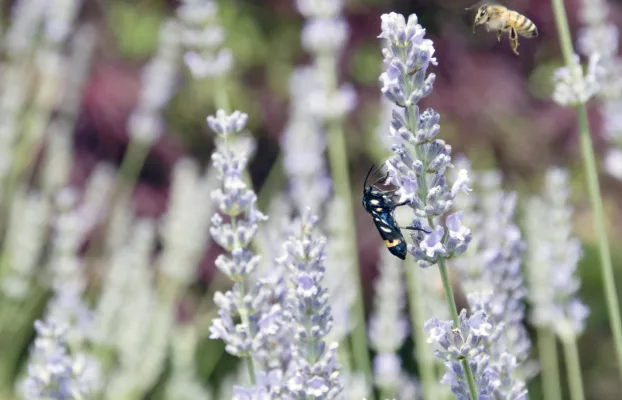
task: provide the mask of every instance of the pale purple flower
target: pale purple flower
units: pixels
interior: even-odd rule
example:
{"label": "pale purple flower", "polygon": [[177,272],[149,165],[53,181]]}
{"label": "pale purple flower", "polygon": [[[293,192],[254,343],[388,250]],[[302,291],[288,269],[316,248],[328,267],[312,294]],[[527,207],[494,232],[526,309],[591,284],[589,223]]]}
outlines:
{"label": "pale purple flower", "polygon": [[[523,369],[522,374],[524,378],[532,377],[536,372],[532,362],[528,361],[531,344],[528,334],[523,324],[525,313],[524,301],[526,294],[525,281],[521,268],[525,244],[522,239],[520,231],[514,222],[516,199],[516,193],[504,193],[501,186],[502,178],[499,171],[491,171],[471,173],[476,177],[476,191],[460,206],[464,211],[464,219],[473,229],[472,240],[469,248],[463,256],[453,262],[459,274],[463,290],[467,295],[490,291],[489,308],[491,322],[495,324],[505,323],[502,349],[494,354],[500,354],[504,351],[508,351],[515,356]],[[456,163],[466,170],[469,166],[467,160],[460,160]]]}
{"label": "pale purple flower", "polygon": [[588,58],[597,55],[600,59],[601,73],[598,77],[599,86],[597,96],[601,102],[600,111],[603,122],[603,134],[610,146],[605,157],[604,166],[605,171],[618,180],[622,180],[622,172],[619,153],[622,146],[622,110],[622,58],[618,55],[620,46],[620,30],[611,17],[611,10],[606,0],[581,0],[579,8],[579,18],[584,26],[578,30],[577,47],[580,53]]}
{"label": "pale purple flower", "polygon": [[445,248],[442,241],[444,234],[444,228],[440,226],[430,233],[426,235],[424,239],[420,243],[420,247],[421,249],[429,259],[433,259],[439,256],[444,256],[446,253]]}
{"label": "pale purple flower", "polygon": [[282,136],[281,142],[283,149],[283,161],[284,169],[289,178],[289,194],[297,210],[302,210],[308,206],[321,207],[331,193],[332,183],[328,174],[324,154],[326,147],[326,139],[322,126],[320,117],[311,112],[311,99],[316,98],[315,92],[324,93],[320,85],[320,77],[315,68],[309,67],[302,67],[295,70],[290,80],[290,93],[291,97],[290,116]]}
{"label": "pale purple flower", "polygon": [[397,186],[396,194],[413,209],[415,219],[412,226],[421,226],[432,231],[428,235],[417,231],[411,234],[414,244],[408,246],[408,250],[422,268],[436,263],[439,257],[451,258],[465,251],[470,240],[470,231],[461,225],[459,217],[448,217],[449,236],[440,224],[441,217],[452,211],[454,199],[459,192],[469,193],[467,172],[460,172],[451,189],[444,175],[448,168],[453,168],[451,161],[451,147],[437,137],[440,130],[439,122],[440,116],[430,108],[421,113],[418,103],[431,93],[435,76],[432,72],[426,75],[428,66],[437,64],[432,41],[424,38],[425,30],[418,24],[416,15],[410,15],[407,20],[401,14],[391,13],[382,16],[382,32],[378,37],[387,40],[383,51],[385,70],[380,77],[382,93],[400,108],[393,109],[389,133],[393,141],[393,156],[388,159],[386,164],[390,175],[387,183]]}
{"label": "pale purple flower", "polygon": [[281,390],[283,383],[283,373],[279,370],[273,370],[267,373],[260,371],[256,373],[256,386],[249,388],[238,386],[234,386],[232,400],[267,400],[281,398]]}
{"label": "pale purple flower", "polygon": [[319,54],[327,53],[330,54],[340,53],[348,38],[348,25],[346,21],[340,18],[314,18],[307,21],[304,26],[302,32],[302,42],[303,48],[312,53]]}
{"label": "pale purple flower", "polygon": [[604,73],[599,63],[599,54],[591,54],[585,75],[580,64],[579,56],[575,54],[573,57],[573,63],[570,67],[566,66],[556,70],[553,75],[553,81],[555,88],[553,95],[553,100],[561,105],[568,106],[574,106],[581,103],[586,103],[600,91],[599,77]]}
{"label": "pale purple flower", "polygon": [[446,225],[448,229],[449,234],[451,238],[457,238],[458,240],[465,241],[469,234],[470,234],[470,230],[463,225],[461,221],[462,219],[463,212],[460,211],[450,215],[447,219]]}
{"label": "pale purple flower", "polygon": [[[222,187],[212,190],[212,196],[220,212],[230,218],[226,223],[219,214],[214,215],[210,232],[214,240],[228,252],[219,256],[215,262],[217,268],[235,282],[232,289],[224,294],[217,292],[214,299],[219,307],[219,318],[213,320],[210,337],[222,339],[225,343],[227,352],[239,357],[250,357],[251,348],[258,343],[252,341],[261,328],[258,324],[262,314],[262,302],[269,295],[261,290],[261,284],[249,285],[251,275],[260,263],[260,256],[253,253],[249,246],[258,229],[257,223],[267,218],[255,208],[256,196],[243,180],[243,170],[247,164],[246,154],[233,154],[230,143],[243,129],[247,120],[247,115],[237,111],[229,115],[220,109],[214,117],[210,115],[207,119],[210,128],[222,139],[219,147],[212,156],[213,166],[218,170],[218,179],[222,181]],[[235,324],[231,316],[242,316],[241,323]]]}
{"label": "pale purple flower", "polygon": [[296,0],[295,3],[299,12],[307,18],[314,17],[331,17],[341,14],[344,4],[344,0]]}
{"label": "pale purple flower", "polygon": [[452,187],[452,194],[454,197],[460,192],[468,193],[472,191],[472,189],[468,187],[470,180],[468,175],[468,171],[462,168],[458,173],[458,175]]}
{"label": "pale purple flower", "polygon": [[526,208],[526,226],[528,247],[527,274],[529,285],[528,298],[532,305],[531,321],[537,326],[550,328],[563,339],[569,336],[578,336],[585,330],[585,321],[589,314],[589,309],[577,298],[581,280],[577,277],[577,267],[582,254],[580,241],[572,235],[572,210],[569,204],[569,180],[567,171],[559,169],[550,169],[547,173],[543,196],[530,198]]}
{"label": "pale purple flower", "polygon": [[179,40],[184,50],[183,60],[195,79],[216,78],[221,77],[229,71],[233,64],[233,55],[229,49],[222,47],[226,36],[224,28],[218,24],[217,18],[218,10],[217,2],[211,0],[183,0],[177,11],[179,36]]}
{"label": "pale purple flower", "polygon": [[495,324],[491,323],[489,308],[491,298],[489,293],[469,296],[469,302],[473,308],[471,316],[467,315],[466,310],[462,310],[459,316],[459,328],[453,329],[452,321],[443,321],[433,318],[427,322],[424,329],[429,335],[428,342],[435,344],[437,357],[445,362],[446,372],[441,382],[450,386],[452,392],[460,399],[469,399],[469,392],[461,360],[467,360],[473,373],[479,398],[500,400],[504,399],[521,400],[526,399],[527,392],[523,381],[514,378],[512,374],[517,367],[516,358],[506,350],[497,352],[504,347],[502,338],[505,327],[504,323]]}
{"label": "pale purple flower", "polygon": [[159,46],[157,54],[144,66],[141,76],[141,86],[136,107],[132,112],[127,123],[128,134],[135,140],[151,145],[160,137],[164,130],[164,120],[161,114],[163,107],[167,104],[175,89],[179,57],[179,46],[177,41],[170,38],[176,35],[173,20],[163,21],[160,31]]}
{"label": "pale purple flower", "polygon": [[388,393],[397,393],[401,381],[402,367],[400,358],[397,354],[407,337],[409,332],[408,320],[405,315],[405,293],[403,272],[400,266],[399,260],[388,252],[381,252],[380,274],[375,283],[374,309],[369,322],[369,340],[371,347],[376,350],[377,354],[373,361],[374,380],[377,387]]}
{"label": "pale purple flower", "polygon": [[46,9],[47,13],[43,31],[44,31],[45,39],[55,45],[59,45],[66,41],[72,30],[74,25],[74,22],[79,12],[83,1],[77,0],[53,0],[48,2]]}
{"label": "pale purple flower", "polygon": [[57,324],[53,320],[35,321],[34,325],[37,332],[32,355],[28,367],[28,377],[23,381],[22,394],[26,400],[53,399],[61,400],[70,399],[84,399],[93,397],[98,384],[97,366],[92,360],[81,354],[72,354],[67,345],[66,340],[67,326]]}
{"label": "pale purple flower", "polygon": [[332,327],[332,319],[328,293],[321,285],[324,274],[325,238],[316,238],[313,232],[318,219],[307,209],[298,223],[297,233],[284,244],[285,254],[277,260],[278,265],[284,267],[289,273],[289,278],[292,286],[286,298],[287,316],[294,328],[290,369],[286,380],[288,393],[295,398],[314,398],[335,399],[343,389],[338,379],[339,369],[337,362],[337,342],[327,346],[324,339]]}

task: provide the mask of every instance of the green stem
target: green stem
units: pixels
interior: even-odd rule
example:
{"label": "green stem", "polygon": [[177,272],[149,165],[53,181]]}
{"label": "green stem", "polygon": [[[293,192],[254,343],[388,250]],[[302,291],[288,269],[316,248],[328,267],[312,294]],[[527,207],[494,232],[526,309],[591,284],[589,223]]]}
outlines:
{"label": "green stem", "polygon": [[542,382],[544,398],[548,400],[561,400],[562,396],[559,373],[556,338],[553,332],[549,329],[540,327],[537,333],[538,350],[541,366]]}
{"label": "green stem", "polygon": [[282,165],[283,160],[283,156],[282,152],[279,152],[266,177],[263,184],[259,190],[257,203],[259,210],[264,210],[268,208],[272,195],[279,192],[283,188],[286,177],[285,177]]}
{"label": "green stem", "polygon": [[[345,229],[349,240],[351,270],[357,291],[357,296],[354,306],[356,321],[352,334],[353,357],[355,366],[363,372],[368,382],[372,382],[372,378],[366,328],[363,295],[363,288],[360,275],[358,255],[356,241],[355,221],[353,217],[352,200],[348,167],[348,157],[345,137],[341,120],[329,120],[327,124],[328,156],[330,164],[331,174],[333,179],[336,197],[344,201],[345,211],[343,216]],[[326,59],[318,59],[318,70],[325,74],[326,84],[326,89],[329,93],[337,90],[337,82],[334,56]]]}
{"label": "green stem", "polygon": [[[445,264],[445,260],[439,256],[438,261],[439,270],[448,305],[454,326],[458,330],[460,326],[459,321],[459,317],[456,306],[452,289]],[[461,362],[465,373],[465,377],[469,390],[471,400],[478,400],[478,394],[473,374],[467,359],[463,359]]]}
{"label": "green stem", "polygon": [[119,169],[118,179],[116,188],[124,194],[128,194],[131,189],[135,186],[150,149],[150,145],[130,137],[129,143]]}
{"label": "green stem", "polygon": [[[579,128],[581,149],[585,172],[587,177],[589,197],[594,214],[594,223],[598,241],[600,260],[605,297],[610,322],[613,334],[619,373],[622,380],[622,321],[611,259],[609,244],[605,227],[605,220],[602,199],[599,186],[598,175],[593,147],[591,140],[586,106],[583,102],[576,106]],[[572,60],[573,50],[569,26],[564,5],[562,0],[552,0],[556,23],[561,44],[561,49],[567,66],[571,71],[575,71]]]}
{"label": "green stem", "polygon": [[[417,276],[419,271],[417,265],[409,258],[405,268],[408,290],[409,311],[411,322],[413,329],[412,333],[415,339],[415,349],[421,377],[423,396],[423,400],[434,400],[438,399],[436,391],[437,385],[435,370],[435,361],[430,348],[426,342],[424,331],[425,316],[424,313],[424,301],[421,289],[421,279]],[[382,400],[388,397],[381,397]]]}
{"label": "green stem", "polygon": [[444,259],[439,256],[438,261],[439,270],[448,305],[453,323],[455,328],[459,328],[459,316],[455,302],[453,292],[447,271]]}
{"label": "green stem", "polygon": [[468,385],[469,391],[470,396],[471,400],[478,400],[478,392],[476,386],[475,381],[468,359],[462,359],[461,362],[463,369],[465,372],[465,379]]}
{"label": "green stem", "polygon": [[213,80],[215,83],[214,88],[215,86],[214,95],[214,104],[217,109],[221,109],[229,113],[230,111],[230,106],[229,97],[227,92],[226,81],[227,80],[226,75],[224,76],[218,77]]}
{"label": "green stem", "polygon": [[357,321],[352,333],[353,356],[355,365],[364,373],[369,382],[371,382],[371,371],[366,329],[363,296],[363,290],[359,268],[359,263],[355,239],[356,235],[354,227],[352,204],[345,138],[341,123],[336,121],[331,121],[328,125],[328,150],[331,170],[337,198],[343,199],[345,209],[344,218],[349,240],[351,269],[357,290],[357,296],[354,306]]}
{"label": "green stem", "polygon": [[576,339],[574,335],[569,335],[566,337],[562,338],[562,341],[565,357],[568,380],[570,388],[570,396],[571,400],[585,400],[580,363],[580,359]]}

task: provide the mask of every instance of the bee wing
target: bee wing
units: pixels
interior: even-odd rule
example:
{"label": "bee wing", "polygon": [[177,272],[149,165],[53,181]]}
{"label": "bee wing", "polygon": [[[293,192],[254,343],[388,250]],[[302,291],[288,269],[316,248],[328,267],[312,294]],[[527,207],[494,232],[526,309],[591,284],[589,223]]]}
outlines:
{"label": "bee wing", "polygon": [[466,10],[476,10],[483,5],[497,5],[508,6],[497,0],[481,0],[466,8]]}

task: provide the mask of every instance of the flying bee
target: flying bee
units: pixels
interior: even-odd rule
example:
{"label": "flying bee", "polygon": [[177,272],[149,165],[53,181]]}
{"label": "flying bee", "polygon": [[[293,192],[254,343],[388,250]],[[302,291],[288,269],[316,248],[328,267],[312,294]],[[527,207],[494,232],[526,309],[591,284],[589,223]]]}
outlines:
{"label": "flying bee", "polygon": [[[508,32],[510,43],[513,51],[517,56],[519,54],[517,49],[519,45],[518,39],[518,35],[528,38],[534,38],[538,36],[538,31],[536,25],[529,19],[525,16],[502,5],[485,3],[478,7],[475,17],[473,27],[473,33],[475,33],[475,29],[477,25],[486,25],[487,31],[496,30],[498,42],[503,32]],[[466,9],[468,10],[473,9],[473,6]]]}
{"label": "flying bee", "polygon": [[[362,204],[366,211],[372,215],[374,220],[375,225],[389,251],[395,256],[405,261],[407,250],[407,246],[404,238],[394,216],[394,212],[395,208],[408,204],[408,201],[398,203],[392,196],[392,191],[385,191],[378,189],[375,185],[388,178],[388,173],[383,177],[368,186],[367,183],[369,178],[376,172],[372,173],[374,166],[373,164],[365,178],[363,190]],[[404,227],[403,229],[422,231],[428,233],[429,232],[419,227],[413,226],[411,227]]]}

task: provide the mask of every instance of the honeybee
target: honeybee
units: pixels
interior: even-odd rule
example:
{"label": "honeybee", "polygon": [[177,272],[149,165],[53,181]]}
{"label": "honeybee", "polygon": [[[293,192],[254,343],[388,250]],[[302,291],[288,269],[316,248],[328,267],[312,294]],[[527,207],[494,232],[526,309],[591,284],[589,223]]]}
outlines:
{"label": "honeybee", "polygon": [[[519,56],[517,49],[519,45],[518,39],[518,35],[528,38],[534,38],[538,36],[538,30],[535,24],[525,16],[502,5],[494,4],[482,4],[477,10],[474,21],[473,30],[474,34],[476,26],[485,24],[487,31],[496,30],[498,42],[503,32],[508,32],[511,46],[514,53]],[[473,6],[466,9],[469,10],[474,8]]]}

